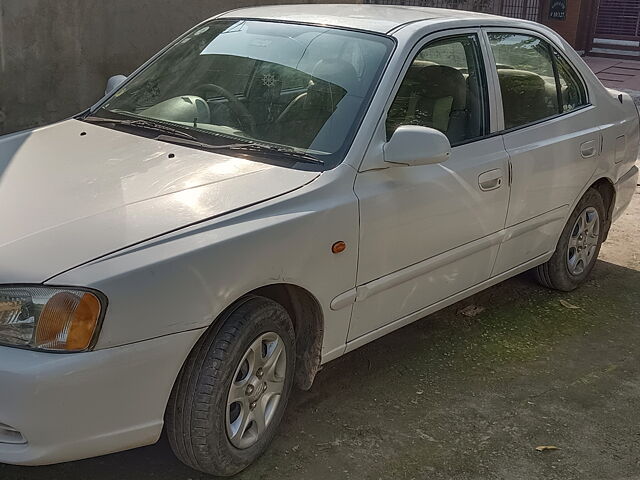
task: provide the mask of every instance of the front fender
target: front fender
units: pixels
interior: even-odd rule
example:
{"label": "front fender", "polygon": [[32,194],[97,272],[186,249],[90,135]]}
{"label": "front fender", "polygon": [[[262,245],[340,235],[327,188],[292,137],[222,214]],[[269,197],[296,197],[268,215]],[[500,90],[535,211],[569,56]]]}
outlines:
{"label": "front fender", "polygon": [[[51,283],[89,286],[101,291],[109,298],[109,307],[96,348],[101,349],[209,326],[231,304],[246,293],[266,285],[281,283],[297,285],[312,293],[318,300],[325,320],[323,356],[338,356],[345,345],[351,310],[332,311],[328,305],[335,296],[355,286],[358,247],[358,217],[357,200],[353,192],[354,170],[348,166],[342,166],[322,174],[319,179],[296,191],[239,212],[174,232],[94,261],[53,278]],[[347,250],[335,255],[331,250],[333,243],[340,240],[347,244]]]}

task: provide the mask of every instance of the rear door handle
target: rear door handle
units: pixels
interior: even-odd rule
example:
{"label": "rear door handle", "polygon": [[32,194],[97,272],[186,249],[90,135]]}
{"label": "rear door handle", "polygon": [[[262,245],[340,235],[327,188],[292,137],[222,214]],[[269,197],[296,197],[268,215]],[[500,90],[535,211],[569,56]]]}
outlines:
{"label": "rear door handle", "polygon": [[501,187],[503,182],[503,171],[500,169],[494,169],[483,173],[479,175],[478,180],[479,187],[483,191],[488,191],[496,189]]}
{"label": "rear door handle", "polygon": [[595,155],[596,153],[596,140],[592,140],[584,142],[580,145],[580,152],[582,157],[585,158],[589,158]]}

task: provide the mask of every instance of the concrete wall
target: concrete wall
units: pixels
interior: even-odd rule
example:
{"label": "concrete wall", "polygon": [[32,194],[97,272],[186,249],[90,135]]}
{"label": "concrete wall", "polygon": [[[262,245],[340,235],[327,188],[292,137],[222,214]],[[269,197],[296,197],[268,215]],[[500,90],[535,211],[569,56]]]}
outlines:
{"label": "concrete wall", "polygon": [[[107,77],[121,73],[129,73],[168,43],[196,23],[223,11],[240,7],[259,4],[298,3],[320,3],[320,0],[267,0],[0,0],[0,135],[62,119],[87,108],[102,96]],[[359,0],[337,0],[337,3],[359,3]]]}

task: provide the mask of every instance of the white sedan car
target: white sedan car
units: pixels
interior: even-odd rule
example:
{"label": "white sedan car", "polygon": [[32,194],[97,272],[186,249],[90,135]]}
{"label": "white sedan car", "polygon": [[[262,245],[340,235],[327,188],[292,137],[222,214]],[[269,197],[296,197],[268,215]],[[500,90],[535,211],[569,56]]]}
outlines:
{"label": "white sedan car", "polygon": [[138,69],[91,108],[74,119],[0,138],[0,202],[3,206],[0,259],[0,462],[33,466],[79,459],[155,443],[165,427],[175,455],[193,468],[219,475],[234,475],[258,458],[274,436],[293,386],[309,389],[319,366],[400,327],[530,268],[545,286],[569,292],[589,276],[610,226],[630,202],[638,179],[639,116],[629,95],[604,88],[575,52],[555,32],[535,23],[459,11],[356,5],[311,5],[237,9],[196,26]]}

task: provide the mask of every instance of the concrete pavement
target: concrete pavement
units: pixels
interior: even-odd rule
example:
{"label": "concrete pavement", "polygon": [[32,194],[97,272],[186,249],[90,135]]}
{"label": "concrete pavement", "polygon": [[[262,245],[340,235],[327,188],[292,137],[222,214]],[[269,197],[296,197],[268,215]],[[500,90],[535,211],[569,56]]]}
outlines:
{"label": "concrete pavement", "polygon": [[594,57],[587,56],[582,58],[606,87],[610,88],[636,91],[640,92],[640,61],[624,60],[612,58]]}

